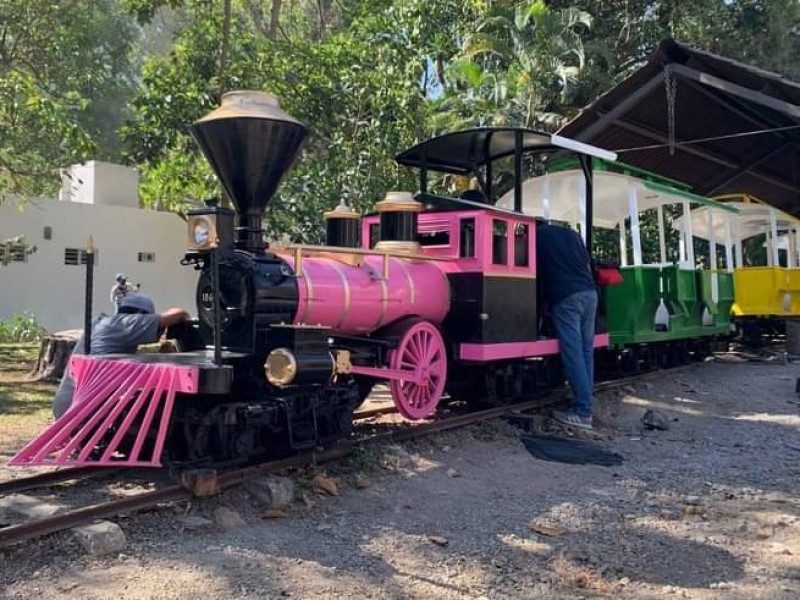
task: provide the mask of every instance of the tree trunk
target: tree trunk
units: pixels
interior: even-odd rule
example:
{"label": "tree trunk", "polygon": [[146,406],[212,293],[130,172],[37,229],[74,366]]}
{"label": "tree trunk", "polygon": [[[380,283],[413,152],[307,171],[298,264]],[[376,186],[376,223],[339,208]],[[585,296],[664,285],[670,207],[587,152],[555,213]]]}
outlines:
{"label": "tree trunk", "polygon": [[282,0],[273,0],[271,9],[269,31],[268,36],[271,40],[276,38],[279,25],[280,13],[282,4]]}
{"label": "tree trunk", "polygon": [[228,58],[230,35],[231,13],[231,0],[223,0],[223,11],[222,34],[220,57],[219,77],[220,83],[220,97],[225,93],[226,89],[227,64]]}
{"label": "tree trunk", "polygon": [[39,354],[35,365],[30,374],[30,378],[41,381],[58,381],[64,374],[71,354],[82,332],[81,330],[69,330],[54,333],[43,337],[40,343]]}

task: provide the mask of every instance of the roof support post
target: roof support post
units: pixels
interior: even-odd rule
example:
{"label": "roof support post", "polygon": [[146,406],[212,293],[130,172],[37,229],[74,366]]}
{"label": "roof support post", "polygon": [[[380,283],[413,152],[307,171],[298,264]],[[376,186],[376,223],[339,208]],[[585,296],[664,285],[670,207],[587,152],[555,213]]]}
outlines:
{"label": "roof support post", "polygon": [[514,164],[515,181],[514,182],[514,212],[522,213],[522,200],[523,154],[522,150],[523,142],[523,132],[520,130],[515,130]]}
{"label": "roof support post", "polygon": [[639,218],[638,207],[637,184],[629,183],[628,188],[628,202],[629,214],[631,222],[631,232],[633,248],[633,262],[634,266],[642,266],[642,253]]}
{"label": "roof support post", "polygon": [[774,209],[769,209],[770,221],[770,230],[772,241],[770,251],[772,258],[772,264],[776,267],[780,266],[778,247],[778,237],[776,213]]}
{"label": "roof support post", "polygon": [[626,239],[626,235],[625,218],[620,219],[619,226],[619,240],[620,262],[620,266],[628,266],[627,255]]}
{"label": "roof support post", "polygon": [[736,260],[735,268],[741,268],[744,266],[743,257],[743,252],[741,234],[741,223],[739,219],[736,219],[734,227],[735,231],[735,262]]}
{"label": "roof support post", "polygon": [[578,156],[584,176],[585,192],[583,200],[583,205],[585,220],[585,228],[582,232],[584,236],[584,240],[588,251],[591,257],[593,254],[593,248],[592,244],[593,238],[593,160],[591,156],[584,154],[579,154]]}
{"label": "roof support post", "polygon": [[691,207],[689,202],[682,203],[684,219],[684,225],[685,229],[684,234],[685,238],[686,260],[688,262],[691,269],[696,269],[691,216]]}
{"label": "roof support post", "polygon": [[660,261],[662,264],[667,262],[666,251],[666,244],[664,222],[663,205],[659,205],[657,209],[658,229],[659,239]]}
{"label": "roof support post", "polygon": [[550,175],[545,175],[543,183],[543,196],[542,201],[543,217],[546,221],[550,222],[550,210],[551,188],[551,180]]}
{"label": "roof support post", "polygon": [[425,151],[423,149],[423,158],[419,173],[420,181],[420,193],[427,193],[427,181],[428,177],[427,170],[427,159]]}
{"label": "roof support post", "polygon": [[709,244],[709,261],[708,268],[711,270],[717,270],[717,263],[716,244],[715,233],[713,225],[713,215],[710,206],[706,212],[707,237]]}
{"label": "roof support post", "polygon": [[724,233],[725,259],[726,269],[729,273],[733,271],[732,241],[730,217],[727,212],[723,214],[724,224]]}
{"label": "roof support post", "polygon": [[491,205],[494,205],[493,190],[493,166],[492,161],[490,158],[490,151],[492,136],[492,132],[489,132],[486,136],[483,147],[484,155],[484,165],[485,187],[484,191],[486,196],[486,202]]}
{"label": "roof support post", "polygon": [[712,302],[716,303],[719,297],[717,253],[715,233],[713,225],[713,213],[709,206],[707,213],[707,221],[709,248],[709,264],[708,268],[711,272],[711,290]]}

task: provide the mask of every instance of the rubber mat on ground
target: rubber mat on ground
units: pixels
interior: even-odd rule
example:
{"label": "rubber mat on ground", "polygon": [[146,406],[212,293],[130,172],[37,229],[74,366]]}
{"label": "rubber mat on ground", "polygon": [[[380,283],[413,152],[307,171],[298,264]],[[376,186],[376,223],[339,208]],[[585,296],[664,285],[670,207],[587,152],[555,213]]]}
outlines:
{"label": "rubber mat on ground", "polygon": [[612,466],[621,464],[624,460],[621,455],[607,450],[595,443],[586,441],[548,436],[526,434],[521,436],[521,440],[530,454],[536,458],[547,461],[571,464],[590,464],[604,466]]}

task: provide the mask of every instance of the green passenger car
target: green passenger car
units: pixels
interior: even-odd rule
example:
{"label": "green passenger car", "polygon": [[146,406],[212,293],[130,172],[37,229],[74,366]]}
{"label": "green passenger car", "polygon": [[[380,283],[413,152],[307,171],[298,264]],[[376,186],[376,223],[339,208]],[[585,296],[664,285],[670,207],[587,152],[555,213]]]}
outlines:
{"label": "green passenger car", "polygon": [[[682,229],[673,233],[672,218],[679,214],[687,214],[695,207],[703,205],[725,223],[737,209],[691,193],[683,184],[624,164],[595,161],[593,223],[596,230],[614,230],[605,240],[616,237],[618,243],[613,257],[618,260],[623,282],[601,289],[601,304],[612,346],[619,347],[637,344],[648,344],[728,335],[731,325],[730,314],[734,299],[733,266],[730,240],[712,237],[696,252],[691,220],[684,220]],[[585,215],[581,214],[575,196],[585,193],[581,183],[583,176],[573,161],[561,161],[551,166],[545,176],[529,179],[523,185],[523,208],[526,213],[569,224],[579,230],[585,228]],[[651,240],[651,252],[645,252],[642,238],[643,220],[650,224],[650,235],[658,240]],[[503,207],[509,198],[503,197],[497,204]],[[596,241],[594,251],[597,256],[599,248]],[[723,249],[722,259],[717,255]]]}

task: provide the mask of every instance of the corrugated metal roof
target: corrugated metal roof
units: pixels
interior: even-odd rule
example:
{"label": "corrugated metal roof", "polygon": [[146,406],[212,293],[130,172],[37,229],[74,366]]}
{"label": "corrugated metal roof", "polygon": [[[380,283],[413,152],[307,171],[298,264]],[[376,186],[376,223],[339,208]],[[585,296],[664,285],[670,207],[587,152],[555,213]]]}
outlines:
{"label": "corrugated metal roof", "polygon": [[[583,110],[581,114],[564,126],[559,133],[619,153],[621,161],[685,182],[700,195],[747,193],[800,217],[800,85],[776,74],[700,50],[666,38],[645,65]],[[675,81],[674,126],[670,133],[665,71],[669,72]],[[704,141],[697,140],[786,127],[799,127],[794,129]],[[677,143],[672,153],[667,144],[672,134]]]}

